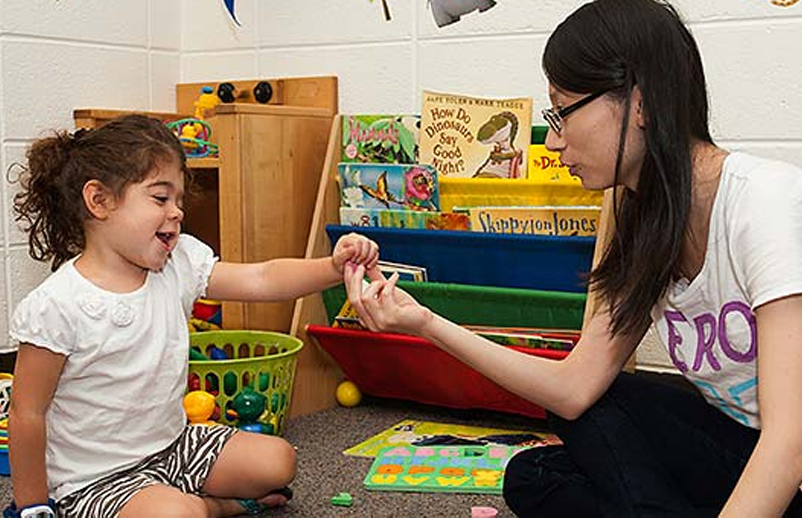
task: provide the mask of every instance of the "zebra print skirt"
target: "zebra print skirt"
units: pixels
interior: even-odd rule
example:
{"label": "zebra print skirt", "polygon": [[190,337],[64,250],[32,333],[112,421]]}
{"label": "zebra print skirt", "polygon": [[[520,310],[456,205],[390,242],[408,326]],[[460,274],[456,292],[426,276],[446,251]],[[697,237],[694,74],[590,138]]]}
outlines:
{"label": "zebra print skirt", "polygon": [[109,475],[98,481],[67,496],[58,503],[59,518],[115,518],[123,507],[138,491],[157,484],[169,485],[189,494],[201,494],[204,483],[228,439],[236,433],[237,429],[226,426],[186,426],[180,436],[167,448],[145,459],[134,467]]}

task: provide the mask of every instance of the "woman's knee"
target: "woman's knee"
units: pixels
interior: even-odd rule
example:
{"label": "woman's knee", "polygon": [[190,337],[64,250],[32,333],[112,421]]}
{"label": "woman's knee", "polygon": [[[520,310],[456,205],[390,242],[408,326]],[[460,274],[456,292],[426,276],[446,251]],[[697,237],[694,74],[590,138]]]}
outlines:
{"label": "woman's knee", "polygon": [[580,511],[582,516],[593,516],[595,512],[595,497],[588,482],[571,459],[563,446],[546,446],[521,451],[510,459],[506,467],[503,488],[503,496],[508,507],[518,516],[536,516],[546,518],[552,517],[581,516],[572,513]]}

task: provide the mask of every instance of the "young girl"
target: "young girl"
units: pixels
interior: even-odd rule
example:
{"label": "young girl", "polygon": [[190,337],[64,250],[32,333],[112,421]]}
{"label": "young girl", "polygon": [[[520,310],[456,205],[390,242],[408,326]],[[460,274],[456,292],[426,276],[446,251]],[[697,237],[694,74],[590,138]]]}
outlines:
{"label": "young girl", "polygon": [[[515,456],[507,467],[503,492],[507,503],[519,516],[692,517],[802,516],[802,236],[802,170],[790,165],[725,150],[714,145],[708,130],[708,104],[702,63],[695,41],[672,7],[658,0],[598,0],[582,6],[558,26],[546,45],[543,61],[553,108],[543,111],[550,128],[546,143],[589,189],[619,188],[614,237],[591,277],[591,287],[602,300],[577,346],[564,361],[556,362],[497,347],[424,308],[374,271],[370,288],[362,290],[363,267],[345,268],[349,298],[369,329],[421,334],[511,391],[545,407],[564,445],[532,449]],[[652,323],[678,370],[698,388],[699,393],[648,382],[619,372]]]}
{"label": "young girl", "polygon": [[295,477],[295,450],[281,438],[238,431],[227,426],[186,426],[182,402],[188,371],[188,320],[194,300],[204,295],[218,300],[279,301],[295,298],[340,283],[345,262],[355,262],[371,271],[379,259],[376,244],[352,233],[338,240],[330,257],[318,259],[276,259],[251,265],[219,262],[209,247],[181,231],[186,168],[182,147],[170,130],[154,119],[132,114],[115,120],[96,130],[61,133],[35,142],[29,150],[20,193],[15,198],[16,217],[27,226],[31,255],[38,260],[51,260],[55,272],[17,306],[11,322],[11,335],[19,344],[9,422],[12,477],[15,501],[10,516],[48,516],[55,506],[62,517],[231,516],[285,503],[288,495],[281,490]]}

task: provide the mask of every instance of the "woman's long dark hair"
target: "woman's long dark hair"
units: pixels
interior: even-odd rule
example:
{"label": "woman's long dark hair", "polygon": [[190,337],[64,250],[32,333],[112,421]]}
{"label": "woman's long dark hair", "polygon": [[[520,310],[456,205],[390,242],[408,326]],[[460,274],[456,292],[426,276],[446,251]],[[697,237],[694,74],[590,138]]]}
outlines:
{"label": "woman's long dark hair", "polygon": [[708,126],[708,103],[702,62],[696,43],[673,7],[657,0],[596,0],[581,7],[560,24],[547,42],[542,63],[549,81],[561,89],[576,93],[606,92],[623,104],[623,117],[614,176],[618,182],[633,89],[636,84],[642,95],[642,108],[645,118],[646,152],[636,191],[625,190],[615,210],[615,235],[599,263],[590,274],[590,286],[611,309],[613,334],[628,333],[643,329],[650,321],[650,311],[677,272],[681,249],[686,233],[691,202],[692,176],[691,146],[694,141],[713,143]]}
{"label": "woman's long dark hair", "polygon": [[73,134],[62,131],[34,142],[27,152],[27,164],[22,166],[19,180],[22,190],[15,195],[13,208],[16,220],[28,234],[29,253],[35,260],[50,261],[54,271],[67,260],[81,252],[85,245],[84,221],[91,217],[84,204],[82,191],[85,183],[93,179],[102,182],[115,196],[121,196],[128,185],[145,180],[156,166],[166,163],[177,163],[189,180],[191,176],[185,164],[185,156],[180,141],[161,121],[141,115],[128,115],[113,120],[100,128],[88,131],[80,130]]}

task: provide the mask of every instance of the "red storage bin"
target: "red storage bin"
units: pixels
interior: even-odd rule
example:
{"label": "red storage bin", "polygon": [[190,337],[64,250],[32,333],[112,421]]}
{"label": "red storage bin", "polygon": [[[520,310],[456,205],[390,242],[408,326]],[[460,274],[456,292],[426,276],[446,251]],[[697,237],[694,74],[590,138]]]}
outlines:
{"label": "red storage bin", "polygon": [[[339,364],[346,376],[356,384],[363,393],[375,396],[408,400],[429,404],[462,409],[478,408],[519,414],[537,418],[545,418],[545,412],[542,408],[508,391],[427,340],[414,336],[353,330],[308,324],[306,331]],[[559,360],[567,356],[567,351],[511,347],[523,353]]]}

